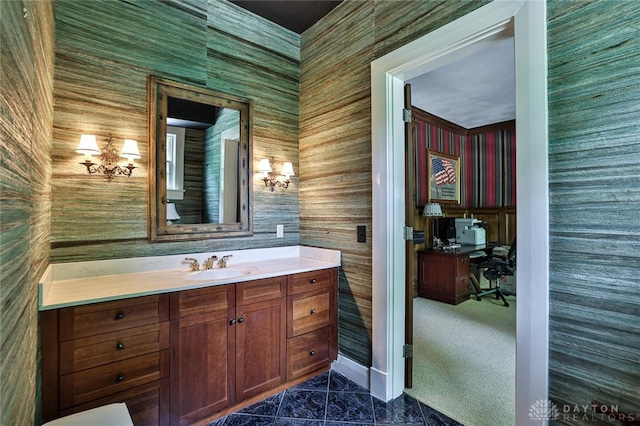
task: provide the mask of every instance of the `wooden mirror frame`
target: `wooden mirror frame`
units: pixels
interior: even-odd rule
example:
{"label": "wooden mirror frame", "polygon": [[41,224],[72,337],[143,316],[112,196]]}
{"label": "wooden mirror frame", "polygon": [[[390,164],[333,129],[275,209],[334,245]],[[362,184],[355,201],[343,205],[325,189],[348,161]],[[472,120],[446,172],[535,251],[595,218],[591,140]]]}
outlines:
{"label": "wooden mirror frame", "polygon": [[[252,192],[251,178],[252,174],[252,126],[253,104],[251,100],[217,92],[204,88],[168,80],[150,75],[148,79],[149,179],[149,207],[148,228],[149,242],[171,242],[248,236],[253,235],[252,212],[251,200]],[[167,200],[166,165],[166,132],[167,102],[169,96],[236,110],[240,111],[240,136],[239,153],[241,160],[240,165],[239,194],[239,210],[240,222],[230,223],[172,224],[167,226],[166,207]]]}

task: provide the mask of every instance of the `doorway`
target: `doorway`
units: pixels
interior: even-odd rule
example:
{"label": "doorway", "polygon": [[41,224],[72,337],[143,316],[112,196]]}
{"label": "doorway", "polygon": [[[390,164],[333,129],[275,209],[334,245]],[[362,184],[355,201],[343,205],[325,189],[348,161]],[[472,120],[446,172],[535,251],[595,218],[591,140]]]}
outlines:
{"label": "doorway", "polygon": [[402,116],[404,81],[425,72],[425,68],[444,56],[464,46],[490,36],[496,28],[513,20],[515,31],[516,63],[516,100],[518,185],[518,233],[519,238],[518,287],[519,299],[526,299],[517,312],[516,397],[516,423],[527,422],[529,409],[534,402],[547,399],[548,345],[548,207],[546,49],[546,6],[544,2],[528,1],[493,2],[441,28],[374,61],[371,66],[372,84],[373,262],[373,301],[372,366],[370,372],[370,388],[373,395],[385,401],[398,397],[404,389],[404,362],[402,351],[404,340],[405,262],[404,241],[402,237],[405,208],[402,190],[404,183],[404,127]]}

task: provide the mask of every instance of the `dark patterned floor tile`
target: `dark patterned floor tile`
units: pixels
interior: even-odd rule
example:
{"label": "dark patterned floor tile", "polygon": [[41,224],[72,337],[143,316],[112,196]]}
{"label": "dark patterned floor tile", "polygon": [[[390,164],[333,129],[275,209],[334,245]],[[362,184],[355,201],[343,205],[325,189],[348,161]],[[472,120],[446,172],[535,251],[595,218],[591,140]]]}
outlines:
{"label": "dark patterned floor tile", "polygon": [[331,421],[327,421],[326,423],[325,421],[325,426],[376,426],[372,423],[363,423],[343,422]]}
{"label": "dark patterned floor tile", "polygon": [[419,402],[427,426],[463,426],[462,424],[450,418],[444,414],[428,406],[421,402]]}
{"label": "dark patterned floor tile", "polygon": [[411,397],[403,393],[402,395],[395,399],[386,403],[373,397],[373,402],[376,424],[385,425],[400,425],[404,424],[421,425],[425,424],[418,401]]}
{"label": "dark patterned floor tile", "polygon": [[274,426],[323,426],[325,423],[321,420],[309,420],[305,419],[285,418],[277,418],[275,421]]}
{"label": "dark patterned floor tile", "polygon": [[252,415],[238,414],[234,413],[227,416],[224,426],[273,426],[274,422],[274,417],[266,416],[258,416]]}
{"label": "dark patterned floor tile", "polygon": [[245,408],[236,413],[243,414],[249,414],[267,416],[276,416],[279,407],[283,396],[285,392],[282,392],[277,394],[260,401]]}
{"label": "dark patterned floor tile", "polygon": [[210,423],[205,426],[222,426],[225,420],[226,420],[226,416],[225,416]]}
{"label": "dark patterned floor tile", "polygon": [[309,419],[324,420],[326,405],[327,391],[309,391],[289,389],[286,390],[278,413],[278,417],[285,417],[303,419]]}
{"label": "dark patterned floor tile", "polygon": [[329,392],[327,407],[327,413],[326,420],[362,423],[374,423],[374,416],[372,399],[369,394],[364,394],[348,392]]}
{"label": "dark patterned floor tile", "polygon": [[308,390],[327,391],[328,389],[329,378],[330,372],[325,372],[293,387],[290,389],[299,390]]}
{"label": "dark patterned floor tile", "polygon": [[329,383],[329,391],[353,392],[366,394],[370,394],[368,390],[357,384],[341,374],[334,371],[331,371]]}

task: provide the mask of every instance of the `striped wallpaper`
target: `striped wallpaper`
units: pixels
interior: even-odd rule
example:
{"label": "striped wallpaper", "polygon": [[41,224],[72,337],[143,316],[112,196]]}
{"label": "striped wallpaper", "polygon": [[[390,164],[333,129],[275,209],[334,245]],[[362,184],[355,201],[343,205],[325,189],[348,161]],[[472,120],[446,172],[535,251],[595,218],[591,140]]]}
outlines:
{"label": "striped wallpaper", "polygon": [[516,146],[515,129],[506,129],[465,136],[424,121],[419,121],[418,126],[416,146],[417,178],[417,205],[421,206],[428,202],[427,197],[426,153],[428,149],[460,157],[461,199],[460,207],[507,207],[516,205],[516,175],[515,152]]}

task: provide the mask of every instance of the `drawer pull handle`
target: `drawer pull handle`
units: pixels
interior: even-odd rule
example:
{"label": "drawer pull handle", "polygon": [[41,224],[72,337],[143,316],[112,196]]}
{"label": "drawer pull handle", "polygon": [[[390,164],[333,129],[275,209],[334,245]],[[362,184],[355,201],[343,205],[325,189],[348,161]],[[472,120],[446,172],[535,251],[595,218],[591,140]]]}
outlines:
{"label": "drawer pull handle", "polygon": [[316,352],[313,350],[311,350],[309,355],[312,356],[314,356]]}
{"label": "drawer pull handle", "polygon": [[230,320],[230,325],[234,325],[236,323],[236,319],[235,318]]}
{"label": "drawer pull handle", "polygon": [[117,312],[115,316],[115,319],[118,320],[123,319],[125,317],[125,313],[123,312]]}
{"label": "drawer pull handle", "polygon": [[123,343],[122,342],[118,342],[116,345],[116,349],[119,350],[123,350],[125,347]]}
{"label": "drawer pull handle", "polygon": [[316,314],[317,310],[316,312],[316,309],[311,309],[310,313],[311,315]]}
{"label": "drawer pull handle", "polygon": [[238,323],[243,323],[244,321],[244,317],[243,319],[242,317],[237,320]]}
{"label": "drawer pull handle", "polygon": [[314,278],[310,280],[310,283],[315,284],[317,282],[316,278]]}
{"label": "drawer pull handle", "polygon": [[125,380],[125,375],[123,373],[119,373],[116,378],[116,381],[121,382]]}

